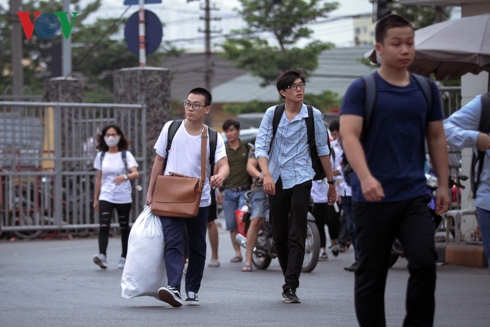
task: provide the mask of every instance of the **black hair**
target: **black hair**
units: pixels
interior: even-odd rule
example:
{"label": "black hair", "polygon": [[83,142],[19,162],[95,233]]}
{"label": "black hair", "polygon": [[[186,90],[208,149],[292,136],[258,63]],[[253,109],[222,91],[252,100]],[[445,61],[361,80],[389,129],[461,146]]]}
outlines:
{"label": "black hair", "polygon": [[222,124],[223,131],[227,131],[231,126],[234,126],[238,131],[240,128],[240,122],[236,120],[232,119],[228,119]]}
{"label": "black hair", "polygon": [[[280,94],[280,90],[285,90],[294,83],[296,79],[300,78],[303,83],[305,83],[305,77],[302,70],[299,69],[295,70],[287,70],[282,73],[278,78],[276,84],[277,89]],[[282,98],[286,98],[285,97],[281,95]]]}
{"label": "black hair", "polygon": [[386,36],[388,30],[392,28],[403,27],[410,27],[414,32],[414,29],[411,23],[400,15],[391,14],[382,18],[376,23],[375,30],[375,39],[376,43],[383,43],[384,39]]}
{"label": "black hair", "polygon": [[108,125],[103,128],[101,134],[97,135],[97,139],[98,145],[97,143],[96,149],[101,150],[99,151],[107,152],[109,148],[107,144],[105,142],[104,138],[107,132],[110,128],[115,128],[116,132],[120,137],[120,139],[118,145],[118,151],[127,150],[130,142],[127,140],[119,126],[113,124],[109,125]]}
{"label": "black hair", "polygon": [[329,128],[330,132],[339,131],[339,121],[337,120],[335,120],[330,123]]}
{"label": "black hair", "polygon": [[210,106],[212,101],[212,97],[210,92],[204,88],[198,87],[199,88],[194,88],[187,94],[193,94],[200,95],[204,96],[205,100],[205,106]]}

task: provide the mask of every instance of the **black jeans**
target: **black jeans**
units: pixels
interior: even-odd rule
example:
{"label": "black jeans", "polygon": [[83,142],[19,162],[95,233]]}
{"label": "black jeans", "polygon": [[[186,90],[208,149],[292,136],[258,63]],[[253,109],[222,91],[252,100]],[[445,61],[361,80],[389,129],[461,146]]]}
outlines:
{"label": "black jeans", "polygon": [[326,247],[327,240],[325,230],[325,225],[327,225],[330,239],[337,239],[339,235],[340,229],[340,213],[336,212],[334,206],[330,205],[327,203],[314,203],[312,213],[315,218],[315,222],[319,231],[320,239],[320,247]]}
{"label": "black jeans", "polygon": [[299,281],[305,253],[305,244],[307,229],[307,217],[310,199],[310,193],[312,184],[311,180],[295,186],[289,189],[283,189],[281,177],[275,184],[275,195],[268,195],[269,203],[271,227],[275,245],[279,261],[285,280],[283,287],[284,292],[289,288],[296,290],[299,286]]}
{"label": "black jeans", "polygon": [[399,239],[404,248],[404,253],[408,263],[409,276],[406,298],[406,316],[403,323],[404,327],[413,326],[422,327],[433,326],[435,303],[434,297],[436,281],[436,263],[437,256],[434,243],[434,228],[427,205],[428,199],[425,195],[414,199],[392,203],[354,202],[353,207],[357,248],[359,252],[359,259],[357,268],[355,272],[355,303],[357,319],[361,327],[371,327],[386,326],[385,318],[384,297],[389,258],[393,240],[395,236]]}
{"label": "black jeans", "polygon": [[114,209],[117,211],[120,227],[122,248],[122,252],[121,257],[126,258],[127,253],[128,241],[130,231],[129,222],[129,217],[132,205],[131,203],[117,204],[119,203],[111,203],[103,200],[99,202],[99,214],[100,224],[98,240],[99,240],[99,253],[106,255],[107,246],[108,246],[110,223],[111,223],[112,213]]}

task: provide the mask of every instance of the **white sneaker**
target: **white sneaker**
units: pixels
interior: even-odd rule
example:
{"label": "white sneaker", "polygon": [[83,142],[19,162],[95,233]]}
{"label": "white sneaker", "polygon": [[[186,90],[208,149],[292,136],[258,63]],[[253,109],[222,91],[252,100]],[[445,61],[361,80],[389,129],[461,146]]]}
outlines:
{"label": "white sneaker", "polygon": [[211,258],[208,264],[208,267],[220,267],[220,262],[216,259]]}
{"label": "white sneaker", "polygon": [[124,269],[125,264],[126,260],[126,258],[121,257],[117,267],[119,269]]}
{"label": "white sneaker", "polygon": [[200,304],[198,297],[198,294],[190,291],[185,293],[187,294],[186,295],[185,304],[189,306],[199,306]]}
{"label": "white sneaker", "polygon": [[99,267],[103,269],[107,269],[108,265],[107,264],[107,260],[105,255],[103,254],[97,254],[99,255],[95,255],[93,259],[94,263],[99,266]]}

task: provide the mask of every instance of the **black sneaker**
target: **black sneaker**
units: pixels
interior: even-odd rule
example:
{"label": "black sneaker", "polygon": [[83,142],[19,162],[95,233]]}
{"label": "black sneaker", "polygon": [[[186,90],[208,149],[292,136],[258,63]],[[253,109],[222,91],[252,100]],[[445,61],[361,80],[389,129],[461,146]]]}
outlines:
{"label": "black sneaker", "polygon": [[182,305],[182,300],[179,291],[175,288],[169,286],[167,287],[163,287],[158,290],[158,298],[162,301],[167,303],[174,307],[181,307]]}
{"label": "black sneaker", "polygon": [[288,289],[284,292],[282,293],[283,297],[283,302],[286,303],[301,303],[300,299],[297,297],[294,290],[290,288],[291,289]]}
{"label": "black sneaker", "polygon": [[347,267],[344,267],[344,270],[351,272],[354,272],[356,270],[357,266],[357,262],[354,262],[351,266]]}
{"label": "black sneaker", "polygon": [[190,291],[185,293],[187,294],[186,295],[185,304],[189,306],[199,306],[200,304],[198,297],[198,294]]}
{"label": "black sneaker", "polygon": [[336,257],[339,255],[340,249],[338,244],[335,244],[330,247],[333,255]]}

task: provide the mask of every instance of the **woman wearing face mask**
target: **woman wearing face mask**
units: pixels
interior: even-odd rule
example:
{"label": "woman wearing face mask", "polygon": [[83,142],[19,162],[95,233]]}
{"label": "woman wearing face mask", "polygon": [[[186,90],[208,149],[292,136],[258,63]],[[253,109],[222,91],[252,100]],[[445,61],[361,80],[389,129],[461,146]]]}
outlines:
{"label": "woman wearing face mask", "polygon": [[101,135],[98,136],[98,143],[97,148],[99,151],[94,162],[94,167],[97,171],[94,195],[94,209],[99,212],[100,221],[99,238],[99,254],[94,256],[94,263],[103,269],[107,269],[107,256],[106,252],[109,238],[109,231],[113,209],[117,211],[120,226],[122,247],[122,252],[120,260],[118,264],[118,269],[123,269],[125,264],[129,234],[130,230],[129,225],[129,217],[131,209],[132,196],[131,198],[132,188],[131,181],[137,179],[139,176],[137,169],[138,165],[133,155],[127,150],[129,143],[118,126],[114,125],[110,125],[103,128]]}

